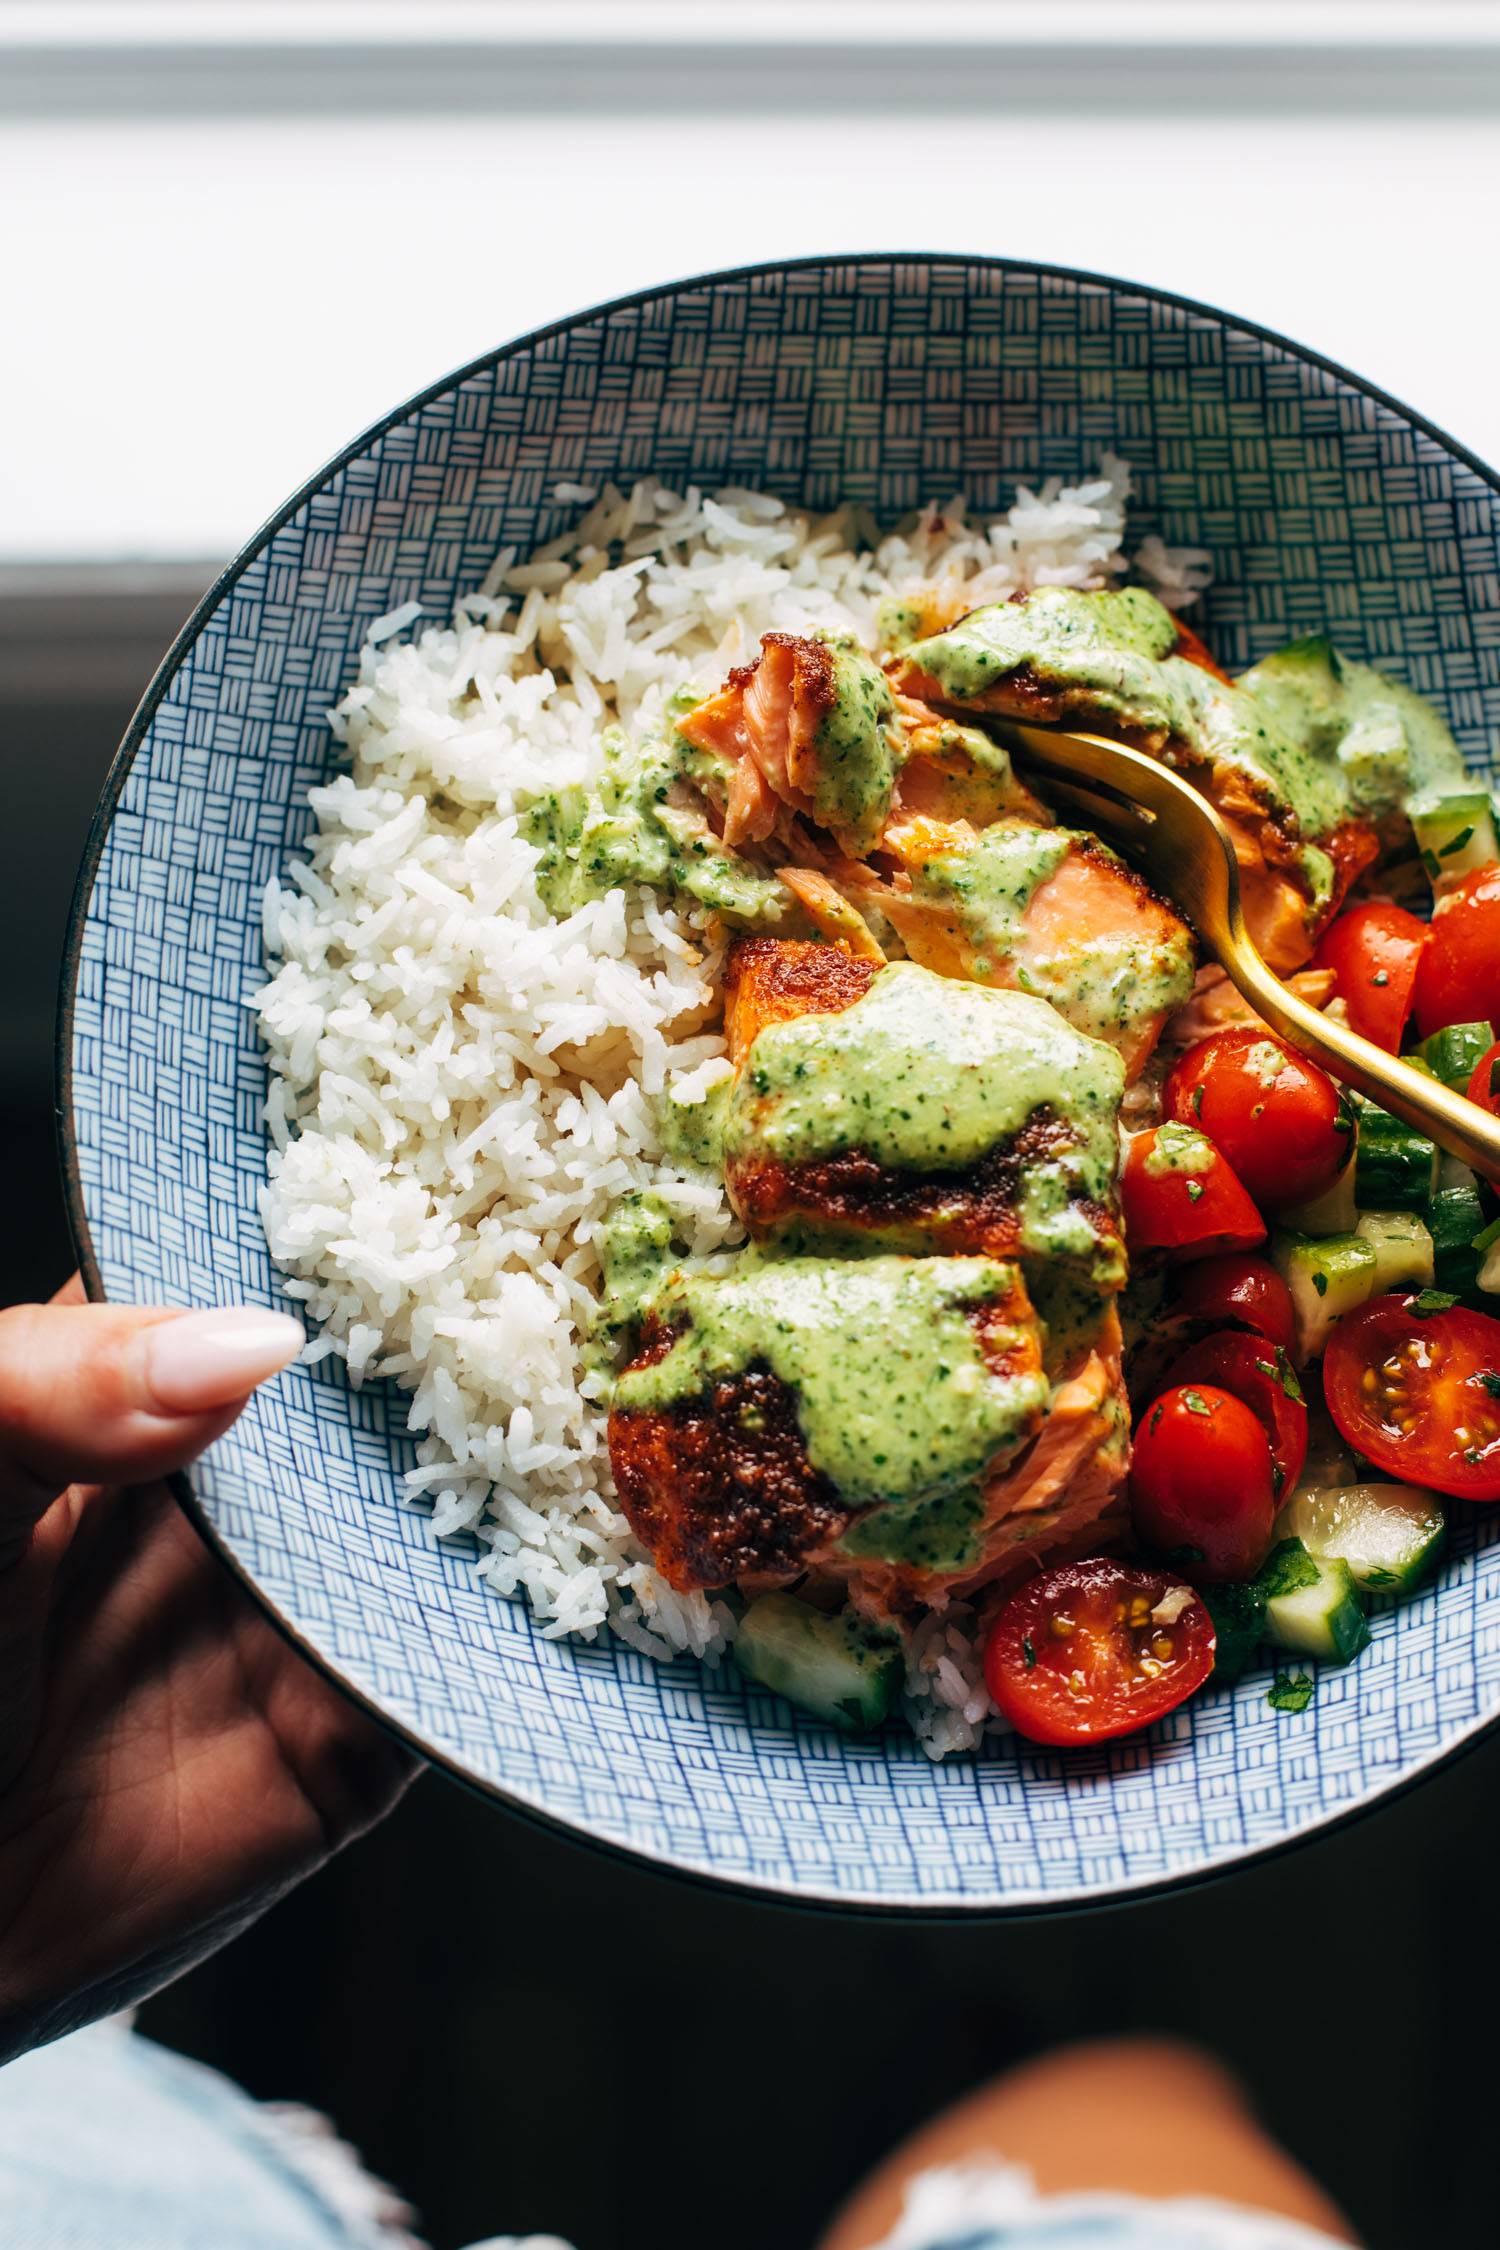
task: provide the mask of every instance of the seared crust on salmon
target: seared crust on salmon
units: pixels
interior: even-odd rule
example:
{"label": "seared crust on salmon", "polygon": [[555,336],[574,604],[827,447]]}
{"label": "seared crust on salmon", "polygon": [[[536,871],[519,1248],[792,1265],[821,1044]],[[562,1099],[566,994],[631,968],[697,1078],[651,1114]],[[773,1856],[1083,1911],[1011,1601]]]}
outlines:
{"label": "seared crust on salmon", "polygon": [[880,963],[856,958],[834,946],[815,941],[749,937],[732,944],[725,968],[725,1030],[731,1060],[738,1067],[759,1031],[771,1023],[805,1015],[840,1013],[868,990]]}
{"label": "seared crust on salmon", "polygon": [[[790,1163],[729,1151],[724,1158],[724,1181],[733,1207],[751,1235],[763,1239],[795,1229],[878,1240],[888,1247],[1011,1258],[1021,1250],[1021,1207],[1028,1170],[1072,1144],[1068,1127],[1047,1109],[1037,1109],[1010,1143],[996,1145],[978,1163],[963,1170],[907,1172],[880,1163],[860,1149],[844,1151],[828,1159]],[[838,1015],[867,992],[881,965],[814,941],[749,938],[734,943],[725,968],[726,1029],[731,1061],[743,1070],[758,1033],[772,1023],[810,1014]],[[1121,1251],[1120,1225],[1115,1212],[1082,1198],[1076,1205],[1100,1245]]]}
{"label": "seared crust on salmon", "polygon": [[[856,1514],[809,1460],[798,1419],[796,1393],[763,1365],[718,1381],[697,1397],[648,1411],[611,1410],[608,1433],[611,1465],[624,1513],[676,1591],[710,1590],[752,1578],[762,1587],[790,1583],[819,1561],[857,1577],[863,1567],[837,1555],[837,1540]],[[1005,1294],[973,1308],[969,1316],[987,1367],[998,1378],[1033,1375],[1041,1368],[1042,1339],[1019,1274]],[[672,1331],[659,1324],[651,1329],[629,1368],[649,1368],[666,1355],[674,1342]]]}
{"label": "seared crust on salmon", "polygon": [[[773,1586],[802,1575],[806,1555],[833,1540],[850,1518],[831,1482],[811,1466],[798,1421],[796,1396],[763,1366],[727,1377],[704,1396],[649,1413],[614,1410],[609,1420],[610,1459],[619,1498],[632,1527],[670,1584],[680,1592],[724,1587],[751,1576]],[[671,1346],[670,1332],[659,1330],[631,1366],[649,1366]]]}

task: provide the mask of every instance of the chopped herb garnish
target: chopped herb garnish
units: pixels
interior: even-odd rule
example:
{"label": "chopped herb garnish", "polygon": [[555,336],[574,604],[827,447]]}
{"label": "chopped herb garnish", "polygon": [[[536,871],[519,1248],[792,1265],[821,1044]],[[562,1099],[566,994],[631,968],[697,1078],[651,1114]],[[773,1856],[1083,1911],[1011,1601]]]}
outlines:
{"label": "chopped herb garnish", "polygon": [[1028,1671],[1035,1668],[1037,1660],[1034,1645],[1029,1635],[1024,1635],[1022,1641],[1022,1650],[1025,1666]]}
{"label": "chopped herb garnish", "polygon": [[1492,1370],[1485,1370],[1480,1373],[1479,1379],[1488,1393],[1493,1397],[1500,1398],[1500,1373]]}
{"label": "chopped herb garnish", "polygon": [[1305,1712],[1313,1699],[1315,1682],[1307,1675],[1278,1673],[1267,1695],[1267,1703],[1273,1709],[1284,1714],[1299,1714]]}
{"label": "chopped herb garnish", "polygon": [[1188,1178],[1185,1182],[1186,1191],[1190,1202],[1195,1203],[1203,1197],[1204,1189],[1202,1182]]}
{"label": "chopped herb garnish", "polygon": [[1317,1584],[1319,1577],[1318,1567],[1300,1539],[1290,1538],[1282,1541],[1272,1549],[1256,1583],[1267,1599],[1273,1599],[1302,1590]]}
{"label": "chopped herb garnish", "polygon": [[1326,1275],[1320,1271],[1314,1271],[1311,1276],[1315,1292],[1321,1297],[1326,1295],[1328,1284]]}
{"label": "chopped herb garnish", "polygon": [[1397,1574],[1382,1567],[1376,1566],[1365,1570],[1364,1583],[1367,1589],[1378,1589],[1398,1584]]}
{"label": "chopped herb garnish", "polygon": [[1158,1400],[1152,1413],[1148,1427],[1148,1434],[1153,1434],[1158,1426],[1164,1412],[1165,1400]]}
{"label": "chopped herb garnish", "polygon": [[1384,970],[1378,970],[1370,979],[1371,985],[1378,988],[1385,988],[1389,983],[1389,973]]}
{"label": "chopped herb garnish", "polygon": [[1458,1303],[1457,1294],[1424,1287],[1413,1299],[1409,1308],[1414,1317],[1425,1319],[1447,1311]]}
{"label": "chopped herb garnish", "polygon": [[1472,839],[1474,832],[1473,826],[1471,825],[1461,830],[1442,850],[1439,856],[1445,858],[1463,849]]}
{"label": "chopped herb garnish", "polygon": [[1191,1100],[1191,1105],[1195,1116],[1201,1118],[1203,1094],[1204,1089],[1201,1084],[1194,1088]]}
{"label": "chopped herb garnish", "polygon": [[1185,1389],[1182,1394],[1183,1402],[1188,1411],[1198,1415],[1209,1416],[1213,1411],[1198,1391],[1191,1389]]}

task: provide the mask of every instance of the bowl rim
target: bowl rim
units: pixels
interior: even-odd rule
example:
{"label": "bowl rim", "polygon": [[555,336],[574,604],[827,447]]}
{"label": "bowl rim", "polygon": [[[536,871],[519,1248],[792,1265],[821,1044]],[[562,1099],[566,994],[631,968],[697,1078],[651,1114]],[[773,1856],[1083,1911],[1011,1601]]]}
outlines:
{"label": "bowl rim", "polygon": [[[89,1301],[106,1300],[84,1200],[73,1104],[73,1043],[83,939],[99,865],[122,790],[171,681],[229,593],[288,523],[324,488],[387,433],[472,378],[564,334],[687,292],[830,268],[969,267],[1139,298],[1255,339],[1345,385],[1427,437],[1500,497],[1500,473],[1451,434],[1389,391],[1275,329],[1186,294],[1090,269],[976,252],[907,249],[818,253],[752,262],[669,279],[575,310],[481,353],[412,394],[367,426],[295,488],[216,574],[156,666],[113,755],[92,815],[70,901],[61,958],[54,1054],[57,1147],[72,1246]],[[891,1900],[695,1864],[662,1847],[614,1838],[474,1770],[389,1711],[338,1667],[267,1594],[216,1527],[185,1472],[169,1479],[175,1497],[208,1549],[246,1591],[275,1630],[336,1689],[422,1761],[530,1824],[602,1855],[686,1884],[794,1912],[957,1923],[1102,1912],[1214,1883],[1350,1826],[1409,1792],[1500,1730],[1500,1707],[1476,1718],[1403,1771],[1270,1841],[1239,1846],[1207,1865],[1133,1877],[1098,1888],[1013,1898],[945,1893]]]}

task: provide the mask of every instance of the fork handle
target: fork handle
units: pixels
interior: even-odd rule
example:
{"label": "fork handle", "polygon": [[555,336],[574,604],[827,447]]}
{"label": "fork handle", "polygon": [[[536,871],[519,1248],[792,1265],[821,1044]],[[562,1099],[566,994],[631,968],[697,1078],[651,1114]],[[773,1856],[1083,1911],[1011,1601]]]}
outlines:
{"label": "fork handle", "polygon": [[1329,1071],[1490,1180],[1500,1182],[1500,1121],[1472,1102],[1307,1004],[1276,977],[1248,942],[1231,968],[1227,959],[1223,964],[1238,988],[1274,1030]]}

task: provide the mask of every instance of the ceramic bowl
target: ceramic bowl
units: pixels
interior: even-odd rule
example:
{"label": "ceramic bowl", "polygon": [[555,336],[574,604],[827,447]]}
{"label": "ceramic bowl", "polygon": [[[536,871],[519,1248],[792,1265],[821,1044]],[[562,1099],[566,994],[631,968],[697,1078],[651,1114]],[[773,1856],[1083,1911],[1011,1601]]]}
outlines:
{"label": "ceramic bowl", "polygon": [[[1131,531],[1211,549],[1216,576],[1200,627],[1232,667],[1316,628],[1434,698],[1477,767],[1500,717],[1500,482],[1417,415],[1316,356],[1223,313],[1106,278],[952,256],[879,257],[784,264],[687,281],[604,306],[503,347],[400,408],[295,495],[227,568],[167,656],[124,740],[95,822],[74,910],[60,1032],[65,1158],[80,1257],[94,1293],[185,1306],[284,1301],[259,1225],[265,1070],[247,997],[262,979],[259,897],[307,832],[306,794],[334,759],[326,721],[371,620],[412,598],[441,620],[505,544],[525,551],[565,527],[558,482],[744,483],[817,507],[855,499],[885,519],[961,488],[977,510],[1005,505],[1017,481],[1089,472],[1105,448],[1126,456],[1139,480]],[[903,1731],[852,1742],[692,1661],[661,1669],[612,1639],[590,1646],[542,1639],[526,1611],[483,1590],[464,1546],[438,1545],[426,1517],[398,1504],[398,1473],[412,1459],[398,1393],[350,1390],[331,1359],[271,1383],[194,1473],[192,1506],[216,1547],[307,1654],[431,1757],[517,1808],[665,1867],[798,1900],[902,1912],[1063,1908],[1217,1872],[1300,1838],[1411,1781],[1492,1723],[1500,1695],[1500,1515],[1463,1514],[1440,1581],[1374,1620],[1373,1646],[1348,1670],[1324,1668],[1304,1716],[1269,1709],[1266,1673],[1193,1702],[1147,1738],[1066,1757],[1009,1745],[934,1767]]]}

